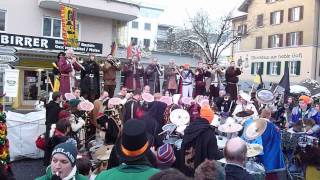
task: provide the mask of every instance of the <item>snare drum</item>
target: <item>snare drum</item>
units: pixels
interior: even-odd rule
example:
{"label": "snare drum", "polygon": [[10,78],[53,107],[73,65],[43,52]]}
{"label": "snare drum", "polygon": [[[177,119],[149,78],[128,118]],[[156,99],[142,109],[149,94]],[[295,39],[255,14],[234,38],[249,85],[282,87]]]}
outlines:
{"label": "snare drum", "polygon": [[304,148],[308,145],[309,146],[318,146],[319,141],[318,138],[312,136],[306,135],[302,136],[299,137],[299,141],[298,143],[300,147]]}
{"label": "snare drum", "polygon": [[174,144],[174,145],[177,149],[178,150],[182,149],[181,148],[181,144],[182,146],[183,139],[178,139]]}
{"label": "snare drum", "polygon": [[281,135],[282,145],[283,150],[287,152],[291,152],[296,150],[299,141],[299,137],[303,136],[303,133],[298,133],[294,132],[292,128],[288,130],[285,130],[281,131]]}

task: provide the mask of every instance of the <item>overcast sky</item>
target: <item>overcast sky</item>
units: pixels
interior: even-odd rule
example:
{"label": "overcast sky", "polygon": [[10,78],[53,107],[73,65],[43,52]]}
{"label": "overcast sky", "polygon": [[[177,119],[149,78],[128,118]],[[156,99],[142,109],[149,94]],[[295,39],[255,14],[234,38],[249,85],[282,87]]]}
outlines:
{"label": "overcast sky", "polygon": [[152,4],[159,4],[165,9],[164,13],[160,19],[160,23],[164,24],[179,25],[183,25],[185,21],[188,17],[188,13],[190,17],[196,13],[199,9],[203,9],[208,12],[212,19],[216,19],[222,16],[227,14],[231,11],[237,9],[244,0],[140,0],[140,1]]}

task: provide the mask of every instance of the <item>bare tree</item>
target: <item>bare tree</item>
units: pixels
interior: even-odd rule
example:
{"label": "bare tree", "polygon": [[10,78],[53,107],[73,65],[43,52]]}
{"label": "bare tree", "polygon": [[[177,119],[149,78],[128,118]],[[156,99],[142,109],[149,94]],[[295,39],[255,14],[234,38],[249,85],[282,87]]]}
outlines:
{"label": "bare tree", "polygon": [[[178,27],[174,27],[168,35],[167,46],[171,51],[180,51],[198,55],[200,55],[205,58],[206,63],[213,63],[217,61],[223,51],[227,49],[231,45],[237,43],[241,38],[240,34],[237,33],[235,37],[232,28],[232,13],[222,17],[218,20],[216,22],[212,22],[209,17],[207,12],[201,10],[196,13],[194,17],[189,18],[187,25],[182,28]],[[250,28],[246,28],[246,32],[241,35],[247,34]]]}

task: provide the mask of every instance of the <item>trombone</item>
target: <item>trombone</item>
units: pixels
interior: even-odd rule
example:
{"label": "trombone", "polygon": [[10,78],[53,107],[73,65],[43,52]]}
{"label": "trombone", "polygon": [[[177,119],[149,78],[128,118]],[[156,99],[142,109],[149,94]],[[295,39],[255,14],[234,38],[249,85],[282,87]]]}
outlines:
{"label": "trombone", "polygon": [[157,62],[156,69],[157,71],[160,76],[161,76],[162,72],[164,72],[164,66],[163,66],[158,63]]}

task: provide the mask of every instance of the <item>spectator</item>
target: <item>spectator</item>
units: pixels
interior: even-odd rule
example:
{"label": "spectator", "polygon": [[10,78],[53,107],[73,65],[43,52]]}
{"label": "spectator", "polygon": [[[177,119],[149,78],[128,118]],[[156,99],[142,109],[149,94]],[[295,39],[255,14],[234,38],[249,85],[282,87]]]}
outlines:
{"label": "spectator", "polygon": [[179,171],[175,169],[171,168],[169,169],[167,169],[159,172],[150,177],[149,180],[189,180],[189,178],[187,177]]}
{"label": "spectator", "polygon": [[195,180],[224,180],[225,178],[224,172],[223,168],[219,165],[213,160],[211,161],[206,159],[204,162],[199,165],[195,171]]}
{"label": "spectator", "polygon": [[76,161],[76,165],[79,172],[79,174],[83,175],[84,176],[89,177],[91,170],[91,166],[90,159],[89,159],[85,157],[80,157],[82,158],[78,158]]}
{"label": "spectator", "polygon": [[238,137],[234,138],[233,138],[228,141],[227,142],[224,150],[224,154],[227,163],[225,167],[226,180],[253,180],[253,177],[248,173],[244,167],[246,159],[247,149],[247,147],[245,141]]}

